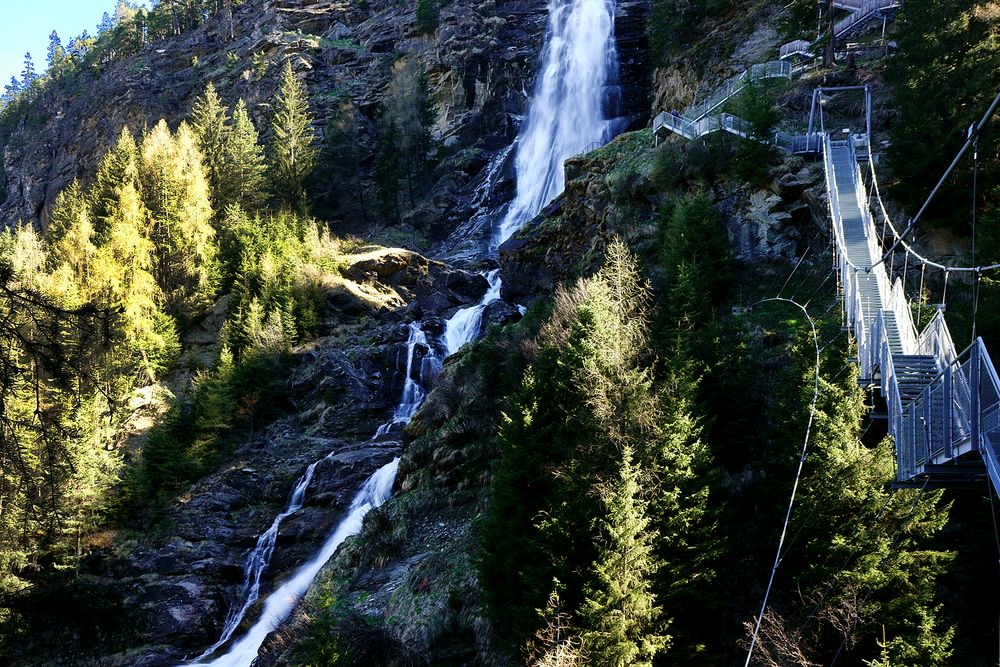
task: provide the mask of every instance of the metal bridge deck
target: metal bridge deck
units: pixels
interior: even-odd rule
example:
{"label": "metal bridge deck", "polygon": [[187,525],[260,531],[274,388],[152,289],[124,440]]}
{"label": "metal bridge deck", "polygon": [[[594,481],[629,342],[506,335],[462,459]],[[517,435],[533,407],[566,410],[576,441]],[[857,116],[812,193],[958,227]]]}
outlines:
{"label": "metal bridge deck", "polygon": [[846,314],[858,344],[858,358],[864,382],[878,385],[886,402],[889,430],[896,444],[898,485],[952,486],[969,484],[988,474],[996,490],[1000,488],[1000,380],[981,339],[960,354],[956,350],[941,311],[918,335],[901,281],[893,281],[881,259],[882,251],[868,205],[867,191],[859,171],[853,136],[842,142],[825,138],[823,151],[831,217]]}

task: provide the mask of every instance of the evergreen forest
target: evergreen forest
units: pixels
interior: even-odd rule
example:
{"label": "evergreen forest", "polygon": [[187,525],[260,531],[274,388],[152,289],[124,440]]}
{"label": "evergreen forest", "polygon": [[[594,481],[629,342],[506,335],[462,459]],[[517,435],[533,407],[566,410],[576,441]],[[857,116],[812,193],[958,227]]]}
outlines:
{"label": "evergreen forest", "polygon": [[[994,114],[1000,94],[1000,4],[975,0],[873,0],[877,9],[808,0],[695,0],[470,2],[465,0],[117,0],[95,27],[65,41],[52,30],[44,66],[28,55],[0,99],[0,665],[530,665],[534,667],[719,665],[887,667],[984,666],[996,661],[1000,546],[990,454],[996,436],[992,377],[960,370],[971,349],[1000,351],[1000,154]],[[881,235],[870,241],[918,334],[944,326],[957,358],[934,367],[932,382],[984,386],[972,404],[937,398],[907,424],[931,437],[938,409],[959,420],[988,405],[963,451],[915,476],[906,471],[883,367],[865,376],[869,342],[856,333],[834,221],[855,203]],[[842,206],[832,141],[851,143],[851,181],[865,192]]]}

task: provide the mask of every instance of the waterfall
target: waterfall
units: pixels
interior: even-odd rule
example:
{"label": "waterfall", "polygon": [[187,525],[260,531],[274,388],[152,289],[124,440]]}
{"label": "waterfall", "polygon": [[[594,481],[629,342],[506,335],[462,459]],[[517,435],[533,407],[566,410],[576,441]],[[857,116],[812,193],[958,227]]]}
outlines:
{"label": "waterfall", "polygon": [[[420,360],[416,378],[414,378],[414,362],[418,344],[429,350],[426,336],[418,322],[411,322],[408,327],[407,356],[403,393],[391,419],[379,427],[372,439],[375,440],[386,433],[395,426],[406,425],[416,412],[426,395],[423,382],[436,375],[437,365],[424,363],[434,358],[432,354],[427,354]],[[431,369],[426,369],[429,364]],[[429,371],[425,376],[425,370]]]}
{"label": "waterfall", "polygon": [[247,633],[222,656],[209,663],[196,663],[204,667],[247,667],[257,658],[259,648],[268,634],[288,616],[320,570],[344,540],[360,531],[364,517],[370,510],[383,504],[390,496],[399,462],[397,457],[374,473],[365,483],[354,498],[347,514],[323,545],[317,555],[300,567],[291,578],[286,581],[267,597],[260,617]]}
{"label": "waterfall", "polygon": [[194,660],[200,660],[210,655],[229,640],[243,619],[250,606],[258,600],[261,576],[269,562],[274,549],[279,527],[283,520],[300,509],[303,502],[306,490],[321,459],[310,464],[294,486],[290,500],[285,510],[276,517],[267,531],[260,536],[255,547],[248,556],[244,568],[244,578],[241,590],[242,604],[231,608],[219,640]]}
{"label": "waterfall", "polygon": [[457,351],[466,343],[474,339],[480,331],[483,311],[488,304],[500,298],[501,281],[498,268],[484,274],[488,282],[489,288],[478,304],[457,311],[447,322],[444,335],[447,353],[452,354]]}
{"label": "waterfall", "polygon": [[499,226],[494,244],[498,247],[564,189],[563,163],[566,159],[585,150],[592,145],[607,142],[615,130],[614,118],[617,114],[617,90],[618,62],[613,33],[614,4],[609,0],[550,0],[548,24],[539,77],[524,126],[519,135],[515,161],[516,177],[516,196]]}
{"label": "waterfall", "polygon": [[[515,144],[516,195],[480,256],[485,258],[559,194],[564,186],[563,161],[609,139],[616,133],[620,92],[617,86],[618,64],[613,34],[614,3],[609,0],[549,0],[549,17],[538,80],[526,119]],[[398,457],[374,473],[359,490],[347,513],[327,539],[319,553],[266,598],[260,618],[225,654],[206,664],[215,667],[244,667],[251,664],[268,633],[288,616],[324,564],[346,538],[359,532],[366,513],[390,497],[399,461]],[[407,424],[426,396],[429,384],[440,369],[441,361],[428,341],[420,322],[409,323],[404,385],[401,397],[390,420],[377,429],[374,440],[396,427]],[[280,522],[300,507],[318,461],[310,465],[293,489],[292,500],[258,541],[244,568],[243,601],[235,614],[231,611],[220,639],[196,660],[206,658],[229,641],[258,595],[261,574],[268,564]],[[485,308],[499,298],[502,284],[499,269],[484,272],[489,288],[478,304],[460,309],[446,323],[443,337],[446,354],[452,354],[479,335]],[[510,148],[490,163],[484,183],[475,193],[476,206],[482,206]]]}

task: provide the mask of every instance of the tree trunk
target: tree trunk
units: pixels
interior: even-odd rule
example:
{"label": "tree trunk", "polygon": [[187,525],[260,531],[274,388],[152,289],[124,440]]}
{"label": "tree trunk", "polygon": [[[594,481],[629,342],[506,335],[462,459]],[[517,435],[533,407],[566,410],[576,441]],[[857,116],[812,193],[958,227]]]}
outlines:
{"label": "tree trunk", "polygon": [[234,39],[234,27],[232,5],[232,0],[223,0],[223,19],[226,25],[225,29],[228,40],[231,41]]}

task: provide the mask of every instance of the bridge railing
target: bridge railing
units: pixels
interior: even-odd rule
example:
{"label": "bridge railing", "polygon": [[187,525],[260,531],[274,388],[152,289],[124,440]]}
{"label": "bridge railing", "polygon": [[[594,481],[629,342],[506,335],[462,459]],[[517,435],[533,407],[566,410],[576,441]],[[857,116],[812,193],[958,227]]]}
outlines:
{"label": "bridge railing", "polygon": [[[859,346],[859,359],[864,358],[869,369],[878,368],[880,375],[880,390],[887,404],[888,426],[888,431],[894,438],[901,438],[904,426],[903,413],[903,408],[893,360],[891,346],[886,330],[884,313],[880,311],[876,316],[870,332],[871,344],[866,346],[864,350]],[[909,464],[899,457],[897,461],[899,478],[903,480],[902,473],[905,465]]]}
{"label": "bridge railing", "polygon": [[905,407],[903,413],[903,429],[899,440],[900,474],[901,479],[912,478],[924,465],[947,462],[963,451],[979,451],[987,464],[987,470],[996,488],[1000,488],[1000,379],[983,342],[980,337],[942,370],[917,398]]}
{"label": "bridge railing", "polygon": [[[967,452],[978,451],[982,456],[995,489],[1000,489],[1000,379],[981,338],[959,354],[940,310],[918,336],[902,281],[896,278],[891,285],[883,262],[869,269],[850,265],[844,243],[844,222],[841,213],[842,197],[849,194],[838,190],[835,165],[830,157],[833,149],[848,149],[853,157],[853,141],[832,141],[827,134],[823,143],[829,207],[834,230],[837,268],[842,283],[845,313],[858,343],[858,357],[862,378],[871,379],[878,375],[880,388],[888,409],[888,430],[896,442],[898,480],[906,481],[928,472],[928,467],[948,463]],[[931,370],[917,397],[910,396],[904,406],[886,323],[889,312],[895,318],[903,354],[933,357],[937,371]],[[854,194],[858,199],[870,258],[876,262],[882,252],[867,202],[867,193],[853,159]],[[865,306],[861,301],[858,277],[872,273],[877,277],[881,302],[865,330]],[[910,387],[915,379],[908,377]]]}
{"label": "bridge railing", "polygon": [[938,310],[925,327],[918,338],[917,343],[917,354],[924,355],[930,355],[940,360],[938,364],[942,367],[953,363],[957,356],[957,352],[951,335],[944,318],[943,311]]}
{"label": "bridge railing", "polygon": [[682,115],[694,121],[698,120],[705,116],[739,92],[746,86],[748,82],[770,78],[791,78],[791,63],[784,61],[769,61],[754,65],[726,81],[707,98],[686,108]]}
{"label": "bridge railing", "polygon": [[779,49],[779,59],[784,60],[794,55],[812,55],[810,51],[811,46],[811,42],[801,39],[797,39],[782,45]]}
{"label": "bridge railing", "polygon": [[841,210],[841,193],[837,184],[835,169],[832,159],[827,159],[833,147],[843,147],[849,144],[844,141],[832,141],[827,134],[824,138],[824,165],[829,195],[828,202],[834,227],[837,269],[839,273],[844,297],[844,308],[848,324],[851,328],[859,348],[859,359],[862,363],[861,373],[864,378],[872,378],[873,360],[869,354],[869,337],[870,333],[865,325],[864,306],[858,284],[860,269],[849,262],[847,250],[843,241],[844,236],[843,221]]}
{"label": "bridge railing", "polygon": [[672,132],[679,134],[689,139],[694,139],[714,129],[712,124],[718,125],[718,120],[711,118],[704,118],[694,121],[682,115],[672,113],[662,112],[655,117],[653,127],[654,133],[660,129],[665,128]]}
{"label": "bridge railing", "polygon": [[852,9],[853,13],[838,22],[834,26],[834,36],[839,37],[858,24],[866,20],[877,12],[900,7],[900,0],[865,0],[859,4],[858,9]]}

